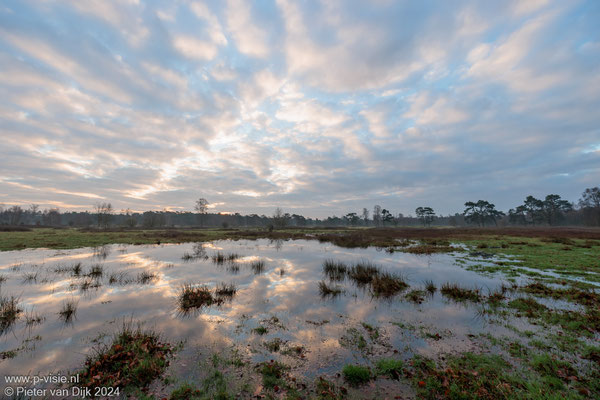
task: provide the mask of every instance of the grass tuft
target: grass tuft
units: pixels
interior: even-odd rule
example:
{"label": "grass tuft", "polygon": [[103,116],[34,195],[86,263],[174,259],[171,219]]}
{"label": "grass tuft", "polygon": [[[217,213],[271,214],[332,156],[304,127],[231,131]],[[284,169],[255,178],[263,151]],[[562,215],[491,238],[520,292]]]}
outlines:
{"label": "grass tuft", "polygon": [[0,335],[4,334],[14,323],[18,320],[19,316],[23,311],[18,304],[18,298],[13,296],[8,297],[0,296]]}
{"label": "grass tuft", "polygon": [[122,387],[126,393],[136,389],[146,389],[150,383],[164,372],[169,363],[168,359],[174,350],[170,344],[161,342],[159,337],[156,333],[149,331],[145,332],[139,329],[134,330],[125,324],[122,331],[115,335],[110,346],[98,348],[94,356],[88,357],[83,370],[79,372],[80,380],[79,385],[92,388],[101,387]]}
{"label": "grass tuft", "polygon": [[382,359],[377,361],[376,366],[376,371],[377,375],[381,375],[389,377],[395,379],[399,379],[402,373],[403,368],[403,364],[402,360],[390,359]]}
{"label": "grass tuft", "polygon": [[210,290],[207,286],[195,286],[189,283],[183,285],[179,293],[178,302],[179,308],[182,312],[186,313],[193,309],[197,309],[217,303],[221,302],[213,296]]}
{"label": "grass tuft", "polygon": [[216,296],[221,297],[232,297],[237,293],[237,289],[235,285],[236,284],[230,283],[231,284],[222,283],[216,286],[215,292]]}
{"label": "grass tuft", "polygon": [[339,286],[332,286],[328,285],[325,281],[320,281],[318,284],[320,295],[325,298],[326,297],[335,297],[343,293],[343,289]]}
{"label": "grass tuft", "polygon": [[371,288],[374,295],[378,297],[390,297],[395,295],[399,292],[404,290],[409,287],[404,278],[398,274],[394,274],[387,272],[378,272],[373,278],[371,282]]}
{"label": "grass tuft", "polygon": [[266,264],[265,263],[263,260],[257,260],[250,263],[250,267],[255,275],[257,275],[261,274],[264,270]]}
{"label": "grass tuft", "polygon": [[480,289],[475,289],[461,288],[458,284],[454,283],[444,283],[441,288],[441,293],[446,297],[456,301],[469,301],[478,302],[481,300]]}
{"label": "grass tuft", "polygon": [[365,384],[370,381],[371,377],[371,372],[369,368],[365,366],[357,365],[347,365],[343,367],[342,373],[346,382],[347,382],[352,386],[359,386]]}
{"label": "grass tuft", "polygon": [[60,319],[65,323],[69,323],[76,318],[78,303],[75,299],[71,299],[63,302],[61,310],[58,314]]}
{"label": "grass tuft", "polygon": [[343,281],[348,271],[348,267],[343,262],[330,259],[326,259],[323,264],[323,272],[330,280],[335,281]]}
{"label": "grass tuft", "polygon": [[137,282],[141,284],[146,284],[150,283],[156,279],[158,278],[158,276],[155,272],[149,271],[143,271],[137,275]]}

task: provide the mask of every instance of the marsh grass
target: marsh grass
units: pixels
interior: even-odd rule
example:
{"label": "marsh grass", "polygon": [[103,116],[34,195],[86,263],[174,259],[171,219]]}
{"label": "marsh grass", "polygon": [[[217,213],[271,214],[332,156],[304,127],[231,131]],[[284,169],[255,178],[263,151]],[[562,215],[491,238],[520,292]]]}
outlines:
{"label": "marsh grass", "polygon": [[68,273],[72,271],[72,266],[70,266],[59,264],[54,267],[52,271],[55,273],[60,274]]}
{"label": "marsh grass", "polygon": [[449,245],[443,244],[439,244],[421,244],[404,248],[403,251],[414,254],[423,254],[444,253],[451,252],[460,251],[460,249],[452,247]]}
{"label": "marsh grass", "polygon": [[102,284],[99,279],[95,278],[86,278],[80,283],[79,288],[80,292],[85,292],[91,289],[96,289],[101,288]]}
{"label": "marsh grass", "polygon": [[60,319],[65,323],[69,323],[73,321],[76,317],[77,310],[78,306],[78,302],[74,299],[64,300],[61,309],[58,314]]}
{"label": "marsh grass", "polygon": [[493,306],[499,306],[502,301],[506,299],[506,294],[507,290],[506,286],[502,285],[501,287],[495,290],[494,291],[490,290],[487,297],[487,301]]}
{"label": "marsh grass", "polygon": [[198,309],[215,304],[220,304],[223,300],[213,296],[209,287],[207,286],[197,286],[190,283],[186,283],[181,287],[178,299],[178,305],[181,312],[187,313],[194,309]]}
{"label": "marsh grass", "polygon": [[187,252],[185,252],[181,258],[184,261],[190,261],[195,260],[196,257],[194,255]]}
{"label": "marsh grass", "polygon": [[237,293],[237,289],[235,285],[236,284],[230,283],[231,284],[222,283],[216,286],[215,292],[216,296],[221,297],[229,297],[229,298],[233,297]]}
{"label": "marsh grass", "polygon": [[373,278],[371,282],[371,287],[373,294],[377,297],[389,297],[393,296],[409,287],[404,277],[398,274],[394,274],[389,272],[378,272]]}
{"label": "marsh grass", "polygon": [[240,270],[240,267],[238,263],[231,263],[227,265],[226,269],[230,274],[235,275],[239,274]]}
{"label": "marsh grass", "polygon": [[[143,390],[149,386],[151,382],[160,377],[169,365],[169,359],[174,351],[173,346],[166,342],[162,342],[160,336],[152,331],[142,331],[141,328],[133,329],[130,324],[124,324],[122,329],[114,336],[111,345],[100,345],[94,350],[93,354],[86,359],[83,370],[78,372],[80,378],[79,385],[92,388],[99,387],[121,387],[125,393],[131,393],[137,390]],[[145,397],[138,397],[144,393],[136,393],[136,398],[147,398]]]}
{"label": "marsh grass", "polygon": [[421,304],[425,300],[425,296],[427,292],[423,290],[414,289],[405,294],[405,298],[410,301],[416,304]]}
{"label": "marsh grass", "polygon": [[433,294],[437,291],[437,287],[436,286],[432,280],[427,280],[424,282],[425,288],[425,289],[428,293]]}
{"label": "marsh grass", "polygon": [[156,279],[158,278],[158,276],[155,272],[149,271],[143,271],[137,275],[136,281],[141,284],[146,284],[150,283]]}
{"label": "marsh grass", "polygon": [[347,276],[359,286],[364,286],[370,284],[376,276],[380,274],[379,268],[374,264],[368,261],[361,261],[348,269]]}
{"label": "marsh grass", "polygon": [[12,296],[0,296],[0,335],[4,334],[18,319],[20,315],[23,311],[19,306],[19,298]]}
{"label": "marsh grass", "polygon": [[265,266],[266,265],[265,261],[261,260],[257,260],[250,263],[250,267],[254,274],[257,275],[262,274],[260,273],[264,272]]}
{"label": "marsh grass", "polygon": [[458,302],[467,301],[478,302],[482,300],[481,299],[480,289],[474,289],[464,288],[455,283],[448,283],[443,284],[440,291],[446,297]]}
{"label": "marsh grass", "polygon": [[108,281],[109,285],[126,285],[134,282],[134,279],[133,279],[129,276],[127,272],[123,271],[119,271],[121,272],[114,272],[109,275],[109,277]]}
{"label": "marsh grass", "polygon": [[28,328],[42,323],[45,321],[45,317],[42,316],[37,313],[32,309],[33,310],[28,311],[26,311],[24,316],[25,318],[25,324]]}
{"label": "marsh grass", "polygon": [[85,276],[93,278],[101,278],[104,274],[104,269],[102,265],[98,264],[91,266],[90,270]]}
{"label": "marsh grass", "polygon": [[326,297],[335,297],[339,295],[344,291],[342,287],[335,285],[337,286],[332,286],[328,285],[325,281],[321,281],[318,283],[319,291],[320,295],[325,298]]}
{"label": "marsh grass", "polygon": [[72,276],[76,277],[80,276],[82,271],[82,267],[81,263],[77,263],[73,265],[70,270]]}
{"label": "marsh grass", "polygon": [[532,318],[536,318],[542,316],[540,315],[549,309],[545,305],[538,303],[535,299],[531,298],[517,298],[508,302],[508,306],[516,310],[520,313],[524,313],[527,317]]}
{"label": "marsh grass", "polygon": [[330,280],[335,281],[340,281],[344,280],[348,271],[348,268],[346,264],[340,261],[336,261],[331,259],[326,259],[323,264],[323,272]]}
{"label": "marsh grass", "polygon": [[37,283],[39,273],[37,272],[29,272],[31,273],[27,273],[23,274],[22,283],[24,284],[33,283]]}
{"label": "marsh grass", "polygon": [[233,262],[242,256],[236,253],[223,253],[219,251],[217,253],[213,254],[212,259],[213,263],[218,264],[223,264],[226,262]]}

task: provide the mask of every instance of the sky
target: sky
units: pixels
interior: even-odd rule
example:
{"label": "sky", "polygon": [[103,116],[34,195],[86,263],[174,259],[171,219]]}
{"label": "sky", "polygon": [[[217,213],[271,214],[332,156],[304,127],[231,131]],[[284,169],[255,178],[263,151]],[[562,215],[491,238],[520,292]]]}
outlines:
{"label": "sky", "polygon": [[211,212],[272,214],[275,208],[312,217],[342,215],[379,205],[395,214],[413,215],[417,206],[431,206],[439,214],[462,212],[466,201],[488,200],[505,211],[522,203],[527,194],[542,198],[553,192],[575,203],[585,188],[600,184],[600,1],[403,1],[269,0],[187,1],[97,0],[81,1],[1,0],[0,9],[0,204],[27,206],[32,203],[64,210],[91,210],[97,202],[111,202],[115,209],[192,211],[196,198],[207,198]]}

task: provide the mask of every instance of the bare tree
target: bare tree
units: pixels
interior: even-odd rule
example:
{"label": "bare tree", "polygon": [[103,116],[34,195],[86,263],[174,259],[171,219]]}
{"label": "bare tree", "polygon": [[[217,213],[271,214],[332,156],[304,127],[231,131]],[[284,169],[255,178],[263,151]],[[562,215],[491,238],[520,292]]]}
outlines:
{"label": "bare tree", "polygon": [[51,226],[57,226],[61,224],[61,216],[60,212],[58,208],[53,208],[51,209],[46,209],[42,214],[42,221],[44,225]]}
{"label": "bare tree", "polygon": [[137,224],[137,220],[129,208],[127,209],[122,211],[125,217],[123,222],[126,227],[132,228],[136,226]]}
{"label": "bare tree", "polygon": [[207,212],[208,207],[209,203],[205,198],[199,198],[196,202],[194,208],[194,210],[198,213],[198,217],[199,223],[201,227],[203,226],[204,218],[204,217]]}
{"label": "bare tree", "polygon": [[364,222],[365,226],[367,226],[369,222],[369,212],[367,208],[363,208],[362,213],[362,218]]}
{"label": "bare tree", "polygon": [[7,210],[9,214],[9,224],[12,225],[18,225],[20,222],[23,215],[23,209],[19,206],[15,205]]}
{"label": "bare tree", "polygon": [[112,219],[113,209],[111,203],[105,202],[98,202],[94,207],[95,212],[97,216],[98,227],[102,227],[106,228],[109,226]]}
{"label": "bare tree", "polygon": [[381,206],[377,205],[374,206],[373,215],[373,221],[374,225],[379,226],[381,219],[381,214],[382,210]]}
{"label": "bare tree", "polygon": [[274,212],[273,215],[272,219],[273,221],[273,225],[277,228],[284,228],[287,224],[287,219],[286,214],[284,214],[282,209],[279,207],[277,207]]}

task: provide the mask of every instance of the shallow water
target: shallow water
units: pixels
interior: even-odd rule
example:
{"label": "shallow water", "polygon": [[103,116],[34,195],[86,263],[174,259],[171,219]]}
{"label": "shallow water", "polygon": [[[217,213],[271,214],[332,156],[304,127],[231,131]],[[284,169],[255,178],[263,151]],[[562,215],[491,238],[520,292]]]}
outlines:
{"label": "shallow water", "polygon": [[[295,364],[295,371],[309,377],[325,373],[336,373],[346,362],[369,362],[370,358],[396,351],[399,357],[407,358],[416,353],[433,356],[439,353],[471,350],[474,345],[468,338],[483,332],[504,330],[500,325],[490,326],[475,304],[451,302],[441,296],[438,291],[418,305],[405,299],[402,294],[390,299],[375,298],[368,289],[356,287],[348,280],[339,283],[346,290],[341,296],[324,298],[319,295],[318,282],[325,279],[322,269],[325,259],[333,259],[349,263],[368,260],[389,271],[402,274],[413,289],[424,289],[424,280],[432,280],[438,289],[446,282],[456,282],[463,286],[481,288],[484,294],[499,287],[502,279],[469,271],[454,263],[454,256],[449,254],[417,255],[398,252],[391,254],[375,249],[347,249],[315,241],[257,241],[217,241],[213,243],[145,246],[118,245],[62,251],[38,249],[0,253],[0,275],[7,279],[0,286],[2,296],[18,296],[20,307],[45,319],[39,324],[27,327],[24,315],[0,337],[0,351],[22,348],[16,357],[0,361],[0,374],[44,374],[78,370],[95,346],[120,329],[124,321],[138,321],[162,334],[171,343],[186,341],[179,365],[184,365],[210,350],[234,347],[254,361],[282,358]],[[236,284],[238,291],[231,301],[186,314],[177,309],[177,297],[184,283],[203,284],[213,288],[221,282]],[[304,347],[306,351],[301,357],[268,352],[263,343],[274,338],[283,340],[282,350],[296,344]],[[77,312],[72,321],[65,323],[58,314],[64,302],[70,300],[77,302]],[[366,348],[358,349],[351,344],[343,346],[344,338],[352,337],[353,328],[368,339]],[[217,265],[210,258],[218,252],[240,254],[236,261]],[[154,273],[156,277],[149,282],[109,282],[111,274],[124,281],[134,280],[144,271]],[[83,277],[96,265],[102,266],[103,276],[97,279]],[[362,323],[379,328],[380,336],[371,340]],[[266,265],[261,272],[250,268],[251,261],[264,260]],[[64,270],[81,262],[80,277]],[[268,333],[260,336],[252,330],[260,325],[267,327]],[[186,254],[198,256],[186,261],[181,258]],[[178,373],[194,375],[181,366]],[[81,287],[87,280],[92,286],[86,290]]]}

